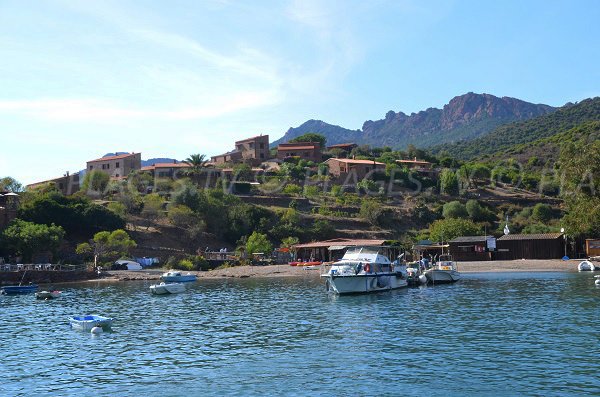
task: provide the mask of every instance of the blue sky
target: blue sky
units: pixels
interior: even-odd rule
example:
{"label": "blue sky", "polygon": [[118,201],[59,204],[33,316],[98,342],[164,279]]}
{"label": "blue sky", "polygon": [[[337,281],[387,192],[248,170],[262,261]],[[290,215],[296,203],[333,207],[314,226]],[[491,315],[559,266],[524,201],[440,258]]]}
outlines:
{"label": "blue sky", "polygon": [[182,159],[193,153],[213,155],[233,149],[233,141],[260,134],[269,134],[272,141],[308,119],[319,119],[355,130],[366,120],[383,118],[388,110],[411,112],[444,105],[453,97],[470,91],[517,98],[557,106],[600,94],[600,1],[420,1],[416,0],[328,1],[222,1],[99,1],[67,0],[45,1],[0,0],[0,176],[11,176],[25,184],[56,177],[85,168],[85,162],[113,151],[142,151],[142,158],[167,157]]}

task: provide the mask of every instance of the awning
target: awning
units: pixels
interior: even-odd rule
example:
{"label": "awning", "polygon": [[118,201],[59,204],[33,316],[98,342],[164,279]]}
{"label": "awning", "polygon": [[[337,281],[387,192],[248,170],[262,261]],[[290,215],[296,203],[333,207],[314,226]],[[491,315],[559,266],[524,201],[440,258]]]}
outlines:
{"label": "awning", "polygon": [[335,245],[333,246],[328,247],[329,252],[330,251],[337,250],[341,250],[347,248],[347,246],[340,246],[342,245],[338,246]]}

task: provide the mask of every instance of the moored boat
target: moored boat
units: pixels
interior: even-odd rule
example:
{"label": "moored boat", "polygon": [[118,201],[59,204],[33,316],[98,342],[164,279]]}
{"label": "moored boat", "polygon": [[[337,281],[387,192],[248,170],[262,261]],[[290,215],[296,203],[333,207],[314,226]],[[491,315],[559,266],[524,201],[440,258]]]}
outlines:
{"label": "moored boat", "polygon": [[156,295],[160,295],[173,294],[185,292],[186,289],[184,284],[178,283],[166,283],[162,282],[159,284],[151,285],[150,288],[151,293]]}
{"label": "moored boat", "polygon": [[589,260],[584,260],[578,264],[578,271],[595,271],[596,269],[595,265]]}
{"label": "moored boat", "polygon": [[179,271],[173,270],[169,270],[171,271],[166,272],[160,277],[162,281],[169,283],[174,282],[178,283],[183,282],[193,282],[197,280],[197,276],[191,273],[183,274]]}
{"label": "moored boat", "polygon": [[39,299],[52,299],[60,297],[60,296],[62,292],[57,290],[52,290],[54,291],[39,291],[35,293],[36,298]]}
{"label": "moored boat", "polygon": [[96,315],[86,315],[82,316],[73,316],[68,319],[72,328],[79,330],[89,331],[95,327],[100,327],[104,329],[109,329],[112,325],[113,320],[112,318]]}
{"label": "moored boat", "polygon": [[30,284],[26,285],[6,286],[0,287],[0,293],[6,295],[14,295],[34,293],[38,290],[39,286],[36,284]]}
{"label": "moored boat", "polygon": [[461,276],[462,275],[458,272],[458,268],[456,262],[452,260],[451,255],[440,255],[438,261],[430,268],[425,271],[424,274],[427,278],[428,282],[433,283],[451,283],[460,280]]}
{"label": "moored boat", "polygon": [[326,280],[327,290],[339,294],[351,294],[384,291],[406,287],[407,285],[407,278],[406,267],[403,265],[394,266],[388,258],[380,252],[381,248],[375,247],[353,247],[348,249],[340,261],[334,262],[328,270],[320,276]]}

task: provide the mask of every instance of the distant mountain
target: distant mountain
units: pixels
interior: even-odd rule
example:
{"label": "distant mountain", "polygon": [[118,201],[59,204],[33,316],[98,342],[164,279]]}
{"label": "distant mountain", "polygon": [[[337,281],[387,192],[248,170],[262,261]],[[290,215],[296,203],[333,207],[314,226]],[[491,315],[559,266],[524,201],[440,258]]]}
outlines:
{"label": "distant mountain", "polygon": [[494,155],[512,151],[520,145],[525,145],[542,140],[576,127],[584,123],[592,121],[600,121],[600,97],[583,100],[575,105],[570,103],[550,114],[545,115],[526,121],[512,123],[501,126],[490,132],[475,139],[451,144],[440,145],[430,148],[435,152],[443,151],[455,158],[470,159],[487,155]]}
{"label": "distant mountain", "polygon": [[180,161],[175,159],[169,158],[153,158],[146,160],[142,160],[141,165],[142,167],[149,166],[160,163],[171,163],[180,162]]}
{"label": "distant mountain", "polygon": [[374,146],[390,146],[397,149],[404,149],[410,144],[423,148],[435,145],[477,138],[503,124],[521,120],[525,120],[554,112],[556,108],[546,105],[529,103],[518,99],[507,97],[501,98],[487,94],[468,93],[454,98],[441,109],[432,108],[408,115],[402,112],[389,111],[384,119],[373,121],[369,120],[364,123],[361,130],[351,130],[316,120],[310,120],[295,128],[290,128],[281,139],[273,142],[273,146],[309,132],[319,133],[327,136],[327,145],[349,142]]}

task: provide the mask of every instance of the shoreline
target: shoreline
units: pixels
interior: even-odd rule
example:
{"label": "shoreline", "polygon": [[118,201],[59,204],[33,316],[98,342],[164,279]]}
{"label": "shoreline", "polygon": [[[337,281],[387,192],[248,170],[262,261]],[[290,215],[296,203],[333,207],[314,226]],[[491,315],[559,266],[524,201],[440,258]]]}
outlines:
{"label": "shoreline", "polygon": [[[552,260],[528,260],[492,261],[458,262],[458,269],[461,274],[495,272],[501,273],[512,272],[577,272],[577,266],[581,260],[569,260],[556,259]],[[291,266],[285,265],[253,266],[237,266],[206,271],[190,271],[189,273],[196,274],[199,279],[255,278],[305,277],[319,277],[321,268],[306,269],[302,267]],[[147,269],[138,271],[131,271],[121,270],[104,272],[104,277],[88,280],[96,282],[154,280],[159,280],[161,275],[168,269]]]}

